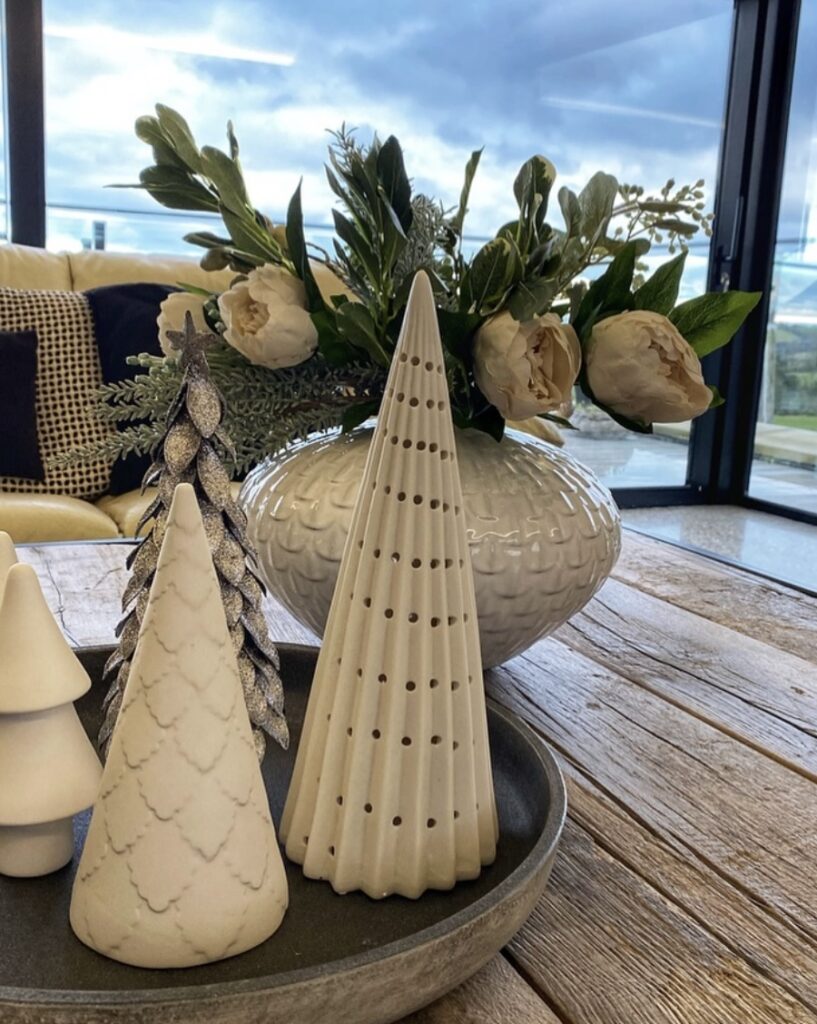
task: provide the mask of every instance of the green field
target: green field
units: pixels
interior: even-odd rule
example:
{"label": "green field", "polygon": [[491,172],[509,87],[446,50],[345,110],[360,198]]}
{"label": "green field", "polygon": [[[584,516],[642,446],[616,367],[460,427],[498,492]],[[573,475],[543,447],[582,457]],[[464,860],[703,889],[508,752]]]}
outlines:
{"label": "green field", "polygon": [[776,425],[786,426],[794,428],[817,431],[817,415],[778,415],[773,418],[773,423]]}

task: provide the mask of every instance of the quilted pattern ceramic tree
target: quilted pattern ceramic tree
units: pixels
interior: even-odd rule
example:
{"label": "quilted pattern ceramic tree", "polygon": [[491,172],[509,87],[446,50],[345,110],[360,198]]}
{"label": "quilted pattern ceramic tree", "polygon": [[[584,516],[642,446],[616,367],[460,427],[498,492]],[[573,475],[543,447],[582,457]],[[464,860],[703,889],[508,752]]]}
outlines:
{"label": "quilted pattern ceramic tree", "polygon": [[208,962],[243,952],[268,938],[279,926],[287,905],[287,886],[243,695],[238,666],[201,515],[192,485],[180,483],[175,492],[156,571],[73,892],[70,917],[73,930],[84,943],[114,959],[144,967],[181,967]]}
{"label": "quilted pattern ceramic tree", "polygon": [[0,535],[0,783],[0,873],[22,877],[44,875],[65,866],[73,856],[73,815],[90,806],[95,799],[101,771],[100,763],[72,704],[90,689],[90,679],[65,640],[44,599],[35,571],[29,565],[17,564],[13,546]]}
{"label": "quilted pattern ceramic tree", "polygon": [[415,279],[365,470],[327,624],[281,828],[288,857],[301,864],[309,877],[328,879],[338,892],[361,889],[374,898],[396,893],[416,898],[427,888],[450,889],[459,879],[474,878],[495,856],[497,829],[473,582],[464,527],[461,490],[443,357],[431,285],[422,272]]}

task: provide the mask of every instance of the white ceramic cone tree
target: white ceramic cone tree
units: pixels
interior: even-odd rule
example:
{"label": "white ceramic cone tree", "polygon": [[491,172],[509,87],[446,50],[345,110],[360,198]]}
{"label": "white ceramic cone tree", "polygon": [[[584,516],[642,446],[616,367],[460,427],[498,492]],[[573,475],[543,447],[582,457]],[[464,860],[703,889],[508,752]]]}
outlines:
{"label": "white ceramic cone tree", "polygon": [[16,551],[10,535],[4,531],[0,531],[0,602],[2,602],[5,580],[11,566],[17,563]]}
{"label": "white ceramic cone tree", "polygon": [[287,906],[287,884],[254,745],[238,669],[203,522],[192,485],[176,486],[156,571],[72,895],[70,918],[73,931],[83,942],[111,958],[137,966],[163,968],[192,966],[238,954],[267,939],[278,928]]}
{"label": "white ceramic cone tree", "polygon": [[90,688],[90,679],[65,640],[44,599],[35,571],[29,565],[13,563],[14,550],[0,538],[0,787],[0,873],[20,877],[44,875],[65,866],[73,856],[73,815],[93,804],[101,773],[101,765],[72,704]]}
{"label": "white ceramic cone tree", "polygon": [[339,893],[360,889],[376,899],[394,893],[416,898],[429,888],[448,889],[461,879],[474,878],[495,856],[497,829],[473,581],[467,545],[448,391],[433,294],[426,274],[416,275],[358,498],[320,653],[281,829],[288,857],[303,865],[306,876],[327,879]]}

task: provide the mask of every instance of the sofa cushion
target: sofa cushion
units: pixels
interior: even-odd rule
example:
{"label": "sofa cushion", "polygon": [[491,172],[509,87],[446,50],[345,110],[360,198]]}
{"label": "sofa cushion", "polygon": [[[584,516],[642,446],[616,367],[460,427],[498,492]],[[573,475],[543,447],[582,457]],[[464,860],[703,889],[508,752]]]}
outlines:
{"label": "sofa cushion", "polygon": [[69,263],[73,290],[82,291],[106,285],[133,283],[156,283],[170,285],[189,284],[215,291],[225,290],[236,276],[233,271],[210,272],[202,269],[194,259],[181,257],[88,250],[75,253],[68,253],[67,258]]}
{"label": "sofa cushion", "polygon": [[0,493],[0,530],[8,533],[16,544],[68,541],[109,539],[120,536],[113,520],[92,504],[75,498],[52,494],[22,494]]}
{"label": "sofa cushion", "polygon": [[53,253],[42,249],[15,244],[2,244],[0,248],[0,287],[23,289],[37,289],[67,291],[71,291],[71,272],[66,253]]}
{"label": "sofa cushion", "polygon": [[111,435],[111,428],[99,422],[92,410],[94,391],[103,381],[95,342],[89,302],[85,296],[66,292],[0,289],[0,330],[9,331],[35,330],[39,341],[36,390],[37,424],[41,456],[45,465],[45,480],[37,481],[14,476],[0,477],[0,490],[30,493],[55,493],[81,498],[98,496],[107,490],[111,465],[105,459],[63,467],[48,466],[48,459],[60,452],[102,442]]}
{"label": "sofa cushion", "polygon": [[[85,292],[90,303],[103,378],[106,383],[132,379],[143,370],[127,363],[128,357],[145,352],[156,355],[162,355],[159,342],[157,320],[161,303],[174,289],[166,285],[141,283],[100,287]],[[110,494],[117,495],[141,487],[142,479],[151,462],[150,457],[131,454],[126,457],[117,459],[112,466],[109,488]],[[132,426],[142,421],[133,421]]]}
{"label": "sofa cushion", "polygon": [[37,430],[36,395],[37,335],[34,330],[15,332],[0,332],[0,474],[42,481],[44,477],[44,469],[40,455]]}

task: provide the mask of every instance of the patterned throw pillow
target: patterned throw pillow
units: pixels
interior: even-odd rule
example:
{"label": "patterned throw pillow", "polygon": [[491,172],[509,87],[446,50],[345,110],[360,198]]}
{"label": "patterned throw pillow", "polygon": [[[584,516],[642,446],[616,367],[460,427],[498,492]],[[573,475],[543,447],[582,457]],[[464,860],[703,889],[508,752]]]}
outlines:
{"label": "patterned throw pillow", "polygon": [[59,452],[102,440],[110,434],[111,428],[99,422],[92,412],[93,392],[103,382],[88,301],[83,294],[55,291],[34,291],[0,288],[0,331],[36,331],[39,343],[36,391],[37,429],[42,460],[46,467],[44,481],[38,481],[16,477],[0,477],[0,490],[24,493],[57,493],[80,498],[95,498],[107,490],[110,474],[110,464],[103,460],[57,468],[48,466],[48,459]]}

